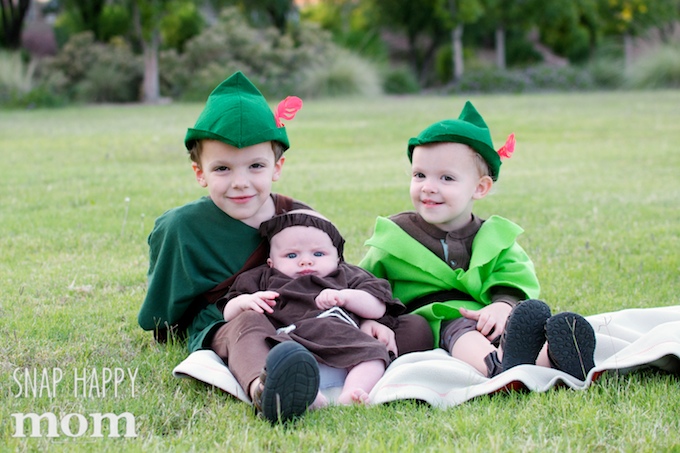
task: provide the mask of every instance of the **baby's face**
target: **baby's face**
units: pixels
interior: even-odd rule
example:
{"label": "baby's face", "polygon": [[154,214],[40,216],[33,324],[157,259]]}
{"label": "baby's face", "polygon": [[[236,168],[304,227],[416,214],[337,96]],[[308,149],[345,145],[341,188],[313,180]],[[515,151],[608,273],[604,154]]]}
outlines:
{"label": "baby's face", "polygon": [[278,270],[291,278],[295,278],[306,275],[315,275],[324,277],[337,269],[339,261],[338,253],[329,236],[323,231],[313,227],[301,226],[293,226],[284,229],[271,238],[270,247],[270,257],[267,261],[269,266]]}

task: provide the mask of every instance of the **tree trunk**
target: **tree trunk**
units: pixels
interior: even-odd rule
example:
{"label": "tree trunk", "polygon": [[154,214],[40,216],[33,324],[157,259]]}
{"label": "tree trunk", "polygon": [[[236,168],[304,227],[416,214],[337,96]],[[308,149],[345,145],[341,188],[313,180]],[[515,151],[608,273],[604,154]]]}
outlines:
{"label": "tree trunk", "polygon": [[498,69],[505,70],[506,68],[506,61],[505,38],[505,30],[503,26],[499,25],[495,32],[496,50],[496,64]]}
{"label": "tree trunk", "polygon": [[629,33],[625,33],[623,37],[624,41],[624,68],[627,73],[632,69],[633,57],[633,38]]}
{"label": "tree trunk", "polygon": [[160,99],[160,90],[158,60],[159,59],[158,52],[160,40],[160,33],[157,28],[152,31],[149,42],[143,40],[144,64],[143,93],[143,101],[146,103],[157,103]]}
{"label": "tree trunk", "polygon": [[20,0],[17,2],[10,0],[11,1],[0,0],[0,47],[5,47],[11,49],[19,49],[21,45],[21,38],[24,21],[30,5],[30,0]]}
{"label": "tree trunk", "polygon": [[457,24],[451,32],[452,42],[453,77],[455,83],[461,80],[464,72],[463,47],[462,43],[463,29],[463,24]]}

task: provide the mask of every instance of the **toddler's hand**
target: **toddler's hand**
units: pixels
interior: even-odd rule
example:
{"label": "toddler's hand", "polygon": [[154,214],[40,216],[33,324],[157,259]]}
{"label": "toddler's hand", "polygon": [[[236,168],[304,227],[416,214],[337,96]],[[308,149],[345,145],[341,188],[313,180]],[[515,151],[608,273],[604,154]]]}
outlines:
{"label": "toddler's hand", "polygon": [[462,308],[458,309],[465,318],[477,321],[477,330],[485,336],[489,341],[493,341],[497,337],[504,331],[508,316],[511,310],[510,305],[502,302],[499,302],[488,305],[480,310],[474,311]]}
{"label": "toddler's hand", "polygon": [[231,299],[224,308],[223,314],[225,321],[229,321],[239,314],[241,311],[252,310],[261,313],[273,313],[273,308],[276,304],[275,298],[279,297],[279,293],[272,291],[261,291],[251,294],[244,294]]}
{"label": "toddler's hand", "polygon": [[318,309],[328,309],[336,306],[341,307],[345,305],[345,300],[341,292],[342,291],[331,289],[323,289],[315,299],[316,304]]}

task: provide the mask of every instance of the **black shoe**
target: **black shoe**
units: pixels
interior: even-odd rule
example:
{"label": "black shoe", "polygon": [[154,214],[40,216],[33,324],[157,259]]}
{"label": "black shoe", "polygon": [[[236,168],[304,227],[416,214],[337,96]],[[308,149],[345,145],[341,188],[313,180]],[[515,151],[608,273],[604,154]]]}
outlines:
{"label": "black shoe", "polygon": [[255,392],[253,403],[258,413],[272,423],[285,422],[303,414],[315,399],[317,395],[320,381],[318,364],[313,355],[301,345],[292,341],[287,341],[274,346],[267,356],[265,368],[260,377],[262,385]]}
{"label": "black shoe", "polygon": [[550,308],[541,300],[530,299],[517,304],[510,313],[501,341],[501,348],[503,352],[503,357],[501,363],[501,370],[505,371],[515,366],[523,364],[535,364],[538,355],[546,341],[546,322],[551,315]]}
{"label": "black shoe", "polygon": [[546,326],[546,336],[548,343],[548,355],[554,368],[561,370],[581,380],[585,380],[588,373],[594,366],[594,354],[596,342],[594,330],[589,322],[579,314],[564,311],[548,319]]}

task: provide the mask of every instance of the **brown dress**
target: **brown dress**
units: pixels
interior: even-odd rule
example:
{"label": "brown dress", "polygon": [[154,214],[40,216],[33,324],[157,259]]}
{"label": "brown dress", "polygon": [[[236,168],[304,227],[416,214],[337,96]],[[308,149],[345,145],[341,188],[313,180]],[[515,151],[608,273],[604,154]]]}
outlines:
{"label": "brown dress", "polygon": [[376,278],[366,271],[356,266],[341,262],[337,270],[325,277],[310,275],[294,279],[265,265],[243,273],[236,280],[227,295],[228,301],[242,294],[249,294],[265,290],[277,291],[280,295],[273,313],[266,315],[278,333],[267,338],[273,344],[292,340],[298,342],[314,354],[319,362],[337,368],[347,368],[369,360],[382,360],[387,367],[390,361],[390,357],[384,344],[356,327],[361,319],[355,315],[337,307],[327,310],[316,308],[315,297],[324,289],[354,289],[366,291],[387,305],[387,314],[395,317],[405,309],[402,303],[392,298],[390,285],[384,280]]}

